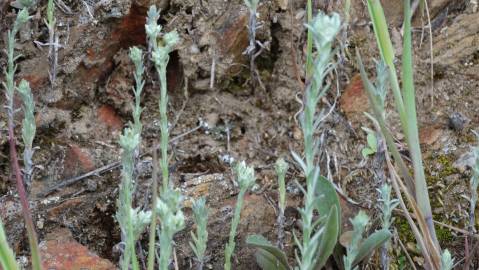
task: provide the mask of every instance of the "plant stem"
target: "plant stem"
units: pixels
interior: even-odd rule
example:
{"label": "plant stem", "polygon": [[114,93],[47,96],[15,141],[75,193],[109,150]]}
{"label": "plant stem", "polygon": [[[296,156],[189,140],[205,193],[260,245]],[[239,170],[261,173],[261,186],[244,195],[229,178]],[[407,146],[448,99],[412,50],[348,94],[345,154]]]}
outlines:
{"label": "plant stem", "polygon": [[[8,60],[7,65],[7,70],[5,73],[6,80],[5,84],[6,90],[8,125],[8,135],[10,159],[11,166],[15,179],[17,190],[22,207],[22,213],[24,218],[28,236],[32,259],[32,267],[34,270],[38,270],[42,269],[40,256],[38,246],[37,237],[29,206],[28,198],[26,193],[18,158],[16,147],[16,141],[14,131],[14,99],[15,86],[14,77],[16,67],[14,62],[16,58],[14,55],[15,36],[18,31],[18,16],[12,31],[8,31],[7,44],[7,56]],[[17,16],[25,15],[28,16],[28,12],[24,9]]]}
{"label": "plant stem", "polygon": [[152,212],[151,221],[149,231],[148,259],[147,266],[147,270],[153,270],[155,262],[156,255],[155,248],[156,237],[157,217],[157,212],[155,209],[157,204],[158,192],[158,160],[157,153],[156,149],[153,153],[153,170],[152,177],[153,181],[152,200],[152,208],[151,206]]}
{"label": "plant stem", "polygon": [[161,154],[160,167],[162,171],[162,177],[163,191],[167,190],[169,186],[168,158],[167,149],[168,151],[168,139],[169,135],[167,113],[167,107],[168,99],[167,90],[166,67],[166,63],[165,65],[157,66],[156,67],[157,72],[160,78],[160,103],[159,107],[160,111],[160,130],[161,134],[160,141],[160,148]]}
{"label": "plant stem", "polygon": [[230,270],[231,268],[231,258],[235,248],[235,240],[237,229],[240,219],[240,215],[243,203],[243,199],[246,192],[246,190],[240,190],[239,195],[238,193],[237,201],[231,226],[229,236],[229,240],[225,250],[225,260],[224,269],[226,270]]}
{"label": "plant stem", "polygon": [[411,20],[411,12],[410,1],[406,0],[404,8],[405,12],[404,17],[404,44],[402,65],[404,101],[406,109],[407,122],[406,135],[408,143],[414,170],[415,185],[416,193],[416,199],[431,233],[431,236],[436,245],[439,250],[439,244],[437,239],[433,222],[432,214],[425,175],[420,146],[419,142],[418,127],[416,109],[415,94],[413,74],[412,51]]}
{"label": "plant stem", "polygon": [[[312,54],[313,44],[313,37],[312,33],[310,29],[308,29],[307,34],[307,41],[306,62],[306,82],[308,82],[311,78],[313,70],[313,58]],[[308,0],[307,3],[307,23],[310,24],[313,18],[312,5],[312,0]]]}
{"label": "plant stem", "polygon": [[9,115],[8,122],[8,135],[10,154],[11,167],[15,176],[16,181],[16,185],[22,207],[22,213],[24,218],[28,236],[32,259],[32,265],[33,269],[37,270],[42,269],[40,256],[38,246],[37,236],[35,230],[34,225],[29,207],[28,199],[26,193],[22,178],[22,175],[18,160],[18,157],[15,145],[16,139],[15,141],[14,130],[13,115]]}

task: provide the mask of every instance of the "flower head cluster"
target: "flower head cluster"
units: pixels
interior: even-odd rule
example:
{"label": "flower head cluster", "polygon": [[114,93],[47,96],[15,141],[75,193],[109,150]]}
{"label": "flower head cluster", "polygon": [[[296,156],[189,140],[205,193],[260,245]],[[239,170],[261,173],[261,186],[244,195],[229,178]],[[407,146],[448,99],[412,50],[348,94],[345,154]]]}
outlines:
{"label": "flower head cluster", "polygon": [[165,68],[169,60],[169,54],[174,48],[179,41],[179,34],[175,31],[170,32],[163,35],[162,42],[160,45],[158,42],[158,37],[160,36],[162,28],[157,22],[160,16],[159,12],[153,4],[150,8],[147,14],[147,22],[145,28],[148,39],[149,46],[152,51],[152,58],[155,66]]}
{"label": "flower head cluster", "polygon": [[138,146],[140,142],[140,139],[139,134],[137,134],[134,130],[130,128],[126,128],[124,131],[124,134],[120,135],[120,138],[119,143],[122,148],[125,152],[130,153],[134,151]]}
{"label": "flower head cluster", "polygon": [[341,26],[340,16],[336,12],[329,16],[323,13],[319,13],[312,21],[311,24],[307,25],[313,34],[314,41],[317,48],[319,50],[324,47],[330,45],[339,31]]}
{"label": "flower head cluster", "polygon": [[166,233],[172,236],[177,232],[184,228],[185,224],[185,218],[183,213],[181,209],[182,201],[183,199],[179,190],[168,190],[163,193],[157,202],[156,209],[157,212],[161,221],[161,225],[162,233]]}
{"label": "flower head cluster", "polygon": [[237,181],[240,188],[240,190],[246,190],[250,188],[255,182],[255,175],[254,170],[253,168],[246,165],[245,161],[243,161],[238,163],[235,167],[235,172]]}

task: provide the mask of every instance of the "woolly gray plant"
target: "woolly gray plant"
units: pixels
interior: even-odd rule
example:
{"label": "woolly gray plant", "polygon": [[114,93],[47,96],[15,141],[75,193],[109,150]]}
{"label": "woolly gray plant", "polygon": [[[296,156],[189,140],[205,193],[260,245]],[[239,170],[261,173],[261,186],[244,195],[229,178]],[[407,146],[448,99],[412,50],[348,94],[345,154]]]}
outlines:
{"label": "woolly gray plant", "polygon": [[207,246],[208,235],[207,226],[208,218],[208,214],[209,210],[206,206],[206,200],[203,196],[197,200],[193,202],[192,210],[193,212],[193,216],[196,226],[196,233],[191,232],[191,236],[193,241],[189,243],[195,255],[198,262],[198,268],[199,270],[203,269],[203,267],[205,260],[205,254]]}
{"label": "woolly gray plant", "polygon": [[237,230],[240,220],[240,216],[246,192],[253,186],[255,182],[255,178],[254,169],[246,165],[244,161],[237,163],[234,169],[236,177],[236,180],[238,184],[240,189],[238,194],[235,208],[230,230],[229,236],[229,240],[225,248],[225,257],[224,270],[231,270],[231,258],[233,254],[236,245],[235,240]]}

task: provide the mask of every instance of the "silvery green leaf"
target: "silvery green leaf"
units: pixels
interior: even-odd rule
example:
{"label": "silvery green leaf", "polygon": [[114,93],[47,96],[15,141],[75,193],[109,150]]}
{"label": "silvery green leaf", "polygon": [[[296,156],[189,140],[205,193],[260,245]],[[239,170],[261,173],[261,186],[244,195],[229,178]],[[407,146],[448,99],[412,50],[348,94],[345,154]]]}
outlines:
{"label": "silvery green leaf", "polygon": [[325,217],[329,214],[330,210],[333,206],[336,206],[338,218],[338,224],[341,224],[341,208],[339,198],[333,185],[328,179],[320,175],[317,180],[316,189],[316,196],[321,197],[321,198],[318,202],[315,207],[321,217]]}
{"label": "silvery green leaf", "polygon": [[255,256],[257,264],[259,265],[261,269],[266,270],[287,270],[290,269],[283,266],[285,265],[279,264],[275,256],[265,250],[259,249],[255,252]]}
{"label": "silvery green leaf", "polygon": [[370,155],[374,154],[376,152],[369,148],[363,148],[361,154],[362,152],[362,156],[365,158],[366,158]]}
{"label": "silvery green leaf", "polygon": [[298,163],[303,171],[306,172],[306,165],[302,158],[295,152],[293,151],[291,151],[291,153],[296,162]]}
{"label": "silvery green leaf", "polygon": [[[382,229],[382,230],[377,231],[372,234],[365,240],[360,244],[353,262],[353,266],[356,265],[365,259],[373,253],[373,251],[382,246],[385,242],[389,240],[392,235],[390,231],[386,229]],[[364,218],[360,218],[362,219],[360,223],[364,222]]]}
{"label": "silvery green leaf", "polygon": [[454,266],[454,260],[451,255],[449,251],[447,249],[442,253],[441,258],[441,270],[452,270]]}
{"label": "silvery green leaf", "polygon": [[[289,269],[286,256],[283,251],[282,251],[278,248],[269,242],[267,239],[260,235],[251,235],[247,237],[246,243],[259,249],[270,254],[277,260],[278,264],[278,265],[284,267],[281,269]],[[267,268],[262,268],[265,269]]]}
{"label": "silvery green leaf", "polygon": [[338,218],[338,210],[335,205],[333,205],[328,215],[326,223],[324,225],[324,230],[319,241],[319,246],[317,252],[317,258],[316,265],[315,269],[321,269],[325,264],[333,252],[337,242],[341,225]]}

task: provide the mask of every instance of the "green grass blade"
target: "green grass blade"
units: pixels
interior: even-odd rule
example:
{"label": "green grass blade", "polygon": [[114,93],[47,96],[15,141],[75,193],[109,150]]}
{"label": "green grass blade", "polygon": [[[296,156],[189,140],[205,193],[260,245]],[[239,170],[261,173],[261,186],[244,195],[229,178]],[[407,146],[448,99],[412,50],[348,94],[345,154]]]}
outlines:
{"label": "green grass blade", "polygon": [[383,117],[383,113],[380,108],[381,108],[375,95],[375,90],[373,85],[368,78],[365,69],[358,51],[357,52],[357,60],[360,70],[361,79],[375,116],[376,121],[377,120],[388,147],[392,154],[401,174],[404,179],[409,191],[411,195],[415,194],[415,186],[414,181],[411,176],[408,168],[404,162],[392,136],[387,127],[385,121]]}
{"label": "green grass blade", "polygon": [[407,135],[407,117],[401,92],[394,64],[395,53],[392,44],[383,8],[379,0],[368,0],[368,10],[372,21],[375,34],[382,59],[388,67],[391,86],[395,101],[396,107],[398,111],[404,133]]}
{"label": "green grass blade", "polygon": [[387,26],[387,24],[383,9],[379,0],[368,0],[368,10],[372,19],[375,34],[380,51],[382,57],[387,65],[390,66],[394,65],[394,56],[395,54]]}
{"label": "green grass blade", "polygon": [[416,199],[419,207],[424,216],[434,241],[438,246],[438,244],[432,219],[432,215],[428,192],[419,140],[416,108],[415,93],[413,74],[412,46],[411,23],[411,12],[410,1],[405,0],[404,9],[404,31],[403,46],[402,69],[403,97],[406,109],[408,130],[406,137],[408,143],[414,170],[415,185],[416,193]]}

